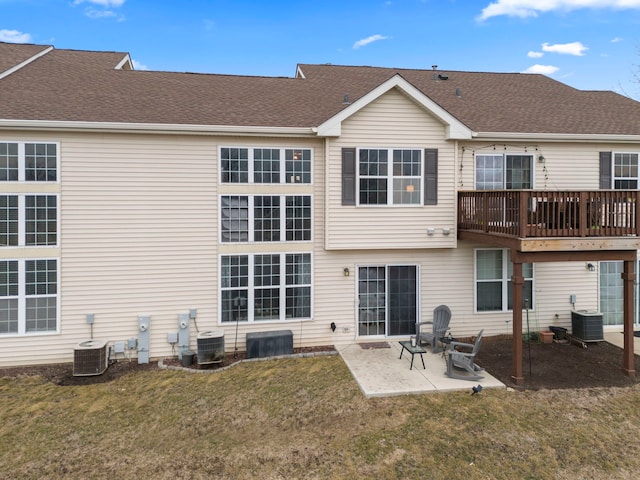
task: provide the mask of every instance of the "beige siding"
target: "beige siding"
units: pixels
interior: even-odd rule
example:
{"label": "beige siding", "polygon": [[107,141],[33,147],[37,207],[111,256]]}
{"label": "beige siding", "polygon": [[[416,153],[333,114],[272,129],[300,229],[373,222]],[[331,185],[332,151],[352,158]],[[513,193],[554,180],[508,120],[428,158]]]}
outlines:
{"label": "beige siding", "polygon": [[[301,147],[313,148],[315,175],[322,175],[323,142],[300,139],[275,140],[258,138],[95,134],[74,135],[62,134],[32,135],[11,133],[10,140],[59,141],[61,161],[60,176],[61,219],[60,264],[60,333],[53,334],[0,337],[0,365],[61,362],[71,361],[75,344],[91,337],[91,328],[86,322],[86,314],[95,314],[93,337],[114,342],[137,336],[138,315],[150,315],[151,358],[172,354],[166,333],[178,331],[178,314],[197,308],[197,320],[191,325],[192,349],[196,346],[197,329],[225,328],[226,349],[234,349],[235,325],[220,326],[218,314],[218,236],[217,219],[218,195],[223,189],[218,184],[218,148],[223,145]],[[250,330],[292,329],[297,335],[303,329],[308,343],[327,343],[326,333],[312,321],[240,325],[237,347],[244,349],[244,334]],[[312,241],[299,244],[270,246],[271,251],[313,251]],[[322,186],[272,186],[283,193],[322,191]],[[322,245],[322,223],[313,226],[317,244]],[[245,254],[263,248],[246,245],[234,247]],[[318,208],[317,218],[322,219],[322,199],[313,199]]]}
{"label": "beige siding", "polygon": [[[325,244],[328,249],[359,249],[455,248],[455,173],[454,144],[444,140],[445,128],[441,123],[397,90],[392,90],[343,122],[341,138],[330,141],[328,164],[330,175],[327,186],[328,218]],[[343,147],[361,147],[365,148],[390,147],[437,148],[439,156],[438,167],[438,205],[428,206],[394,207],[372,206],[341,206],[341,151]],[[451,233],[448,237],[442,234],[442,228],[449,228]],[[434,236],[427,236],[427,228],[435,228]]]}
{"label": "beige siding", "polygon": [[[599,152],[603,151],[634,152],[640,151],[640,144],[632,144],[574,143],[563,142],[559,143],[526,143],[509,142],[508,144],[488,143],[461,143],[459,147],[457,170],[463,174],[459,178],[457,186],[459,190],[473,190],[475,186],[475,169],[474,154],[506,153],[517,154],[532,154],[534,158],[535,173],[534,188],[541,190],[567,190],[572,189],[595,190],[599,189]],[[538,159],[541,155],[545,160]]]}

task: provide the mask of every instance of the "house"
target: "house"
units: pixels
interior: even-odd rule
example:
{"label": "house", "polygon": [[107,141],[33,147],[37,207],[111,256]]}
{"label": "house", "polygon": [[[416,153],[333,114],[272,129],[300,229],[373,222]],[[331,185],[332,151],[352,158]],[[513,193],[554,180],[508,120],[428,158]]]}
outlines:
{"label": "house", "polygon": [[602,311],[606,329],[625,330],[623,369],[633,376],[633,325],[639,321],[634,282],[639,247],[638,159],[640,152],[640,103],[611,92],[580,91],[541,75],[299,64],[294,78],[282,78],[134,71],[128,53],[63,50],[50,46],[0,43],[0,366],[69,362],[78,343],[92,337],[128,347],[124,355],[160,357],[176,353],[175,331],[188,326],[187,346],[194,348],[199,331],[223,331],[226,350],[244,349],[246,333],[291,330],[297,347],[411,336],[416,320],[427,321],[436,305],[449,304],[453,313],[451,328],[456,336],[514,333],[513,381],[523,380],[520,337],[527,322],[533,331],[553,325],[571,327],[571,310]]}

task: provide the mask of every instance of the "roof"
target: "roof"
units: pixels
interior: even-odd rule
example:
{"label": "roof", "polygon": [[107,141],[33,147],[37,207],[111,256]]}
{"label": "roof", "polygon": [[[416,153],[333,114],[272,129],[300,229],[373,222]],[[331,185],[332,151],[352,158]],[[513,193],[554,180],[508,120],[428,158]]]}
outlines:
{"label": "roof", "polygon": [[477,132],[628,135],[640,135],[640,103],[612,92],[580,91],[545,76],[534,74],[442,71],[324,65],[299,65],[297,77],[266,77],[125,70],[116,68],[127,57],[127,53],[52,49],[3,77],[1,73],[51,47],[0,43],[0,120],[15,120],[177,125],[316,128],[349,107],[342,102],[346,94],[352,104],[398,74],[422,94],[471,130]]}

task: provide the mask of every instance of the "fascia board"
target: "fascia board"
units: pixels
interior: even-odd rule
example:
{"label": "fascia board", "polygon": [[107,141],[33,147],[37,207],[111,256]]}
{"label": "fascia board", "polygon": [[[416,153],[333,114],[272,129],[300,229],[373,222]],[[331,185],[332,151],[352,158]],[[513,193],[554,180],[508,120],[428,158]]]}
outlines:
{"label": "fascia board", "polygon": [[530,133],[508,132],[478,132],[474,135],[474,139],[500,142],[517,140],[522,141],[532,141],[565,142],[569,141],[574,142],[611,142],[634,143],[640,142],[640,135],[602,134],[576,134],[554,133]]}
{"label": "fascia board", "polygon": [[40,57],[45,55],[54,49],[53,45],[46,48],[24,61],[3,72],[0,72],[0,79],[8,76],[39,58]]}
{"label": "fascia board", "polygon": [[129,54],[126,54],[120,62],[116,65],[115,69],[118,70],[123,69],[124,65],[129,64],[130,67],[133,71],[133,63],[131,59]]}
{"label": "fascia board", "polygon": [[114,122],[85,122],[63,121],[21,120],[14,120],[0,119],[0,129],[8,129],[84,131],[103,131],[123,133],[133,133],[198,134],[260,135],[275,136],[316,136],[315,129],[306,127],[281,127],[247,126],[205,125],[124,123]]}
{"label": "fascia board", "polygon": [[399,88],[407,95],[432,114],[447,126],[447,139],[468,139],[472,138],[472,131],[462,123],[433,101],[418,89],[412,85],[398,74],[392,77],[378,86],[343,110],[318,126],[317,130],[319,136],[339,136],[341,133],[341,126],[342,122],[393,88]]}

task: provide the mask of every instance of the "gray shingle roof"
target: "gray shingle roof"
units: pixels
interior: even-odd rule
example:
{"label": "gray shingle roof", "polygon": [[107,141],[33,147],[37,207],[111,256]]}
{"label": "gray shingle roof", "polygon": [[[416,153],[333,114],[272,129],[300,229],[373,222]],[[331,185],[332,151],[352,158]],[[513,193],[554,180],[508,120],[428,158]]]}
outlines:
{"label": "gray shingle roof", "polygon": [[[640,135],[640,103],[611,92],[580,91],[541,75],[509,73],[447,72],[448,80],[434,81],[434,71],[385,68],[323,65],[300,65],[304,78],[262,77],[121,70],[114,69],[127,53],[82,51],[55,49],[0,80],[0,119],[234,126],[297,127],[316,127],[344,109],[343,98],[347,93],[352,103],[397,73],[468,127],[477,132],[500,132]],[[0,43],[0,67],[18,63],[47,47]]]}

